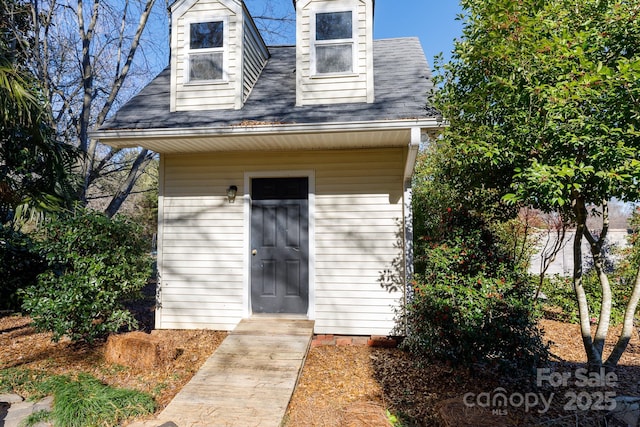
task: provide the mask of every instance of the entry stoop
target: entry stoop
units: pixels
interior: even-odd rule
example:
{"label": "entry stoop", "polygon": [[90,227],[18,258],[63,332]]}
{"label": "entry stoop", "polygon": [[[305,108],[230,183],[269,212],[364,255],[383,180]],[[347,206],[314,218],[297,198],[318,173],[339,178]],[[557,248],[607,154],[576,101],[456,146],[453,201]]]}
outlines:
{"label": "entry stoop", "polygon": [[194,376],[151,424],[147,421],[144,426],[176,425],[180,427],[194,426],[253,426],[280,427],[299,377],[313,334],[313,320],[258,317],[241,321]]}

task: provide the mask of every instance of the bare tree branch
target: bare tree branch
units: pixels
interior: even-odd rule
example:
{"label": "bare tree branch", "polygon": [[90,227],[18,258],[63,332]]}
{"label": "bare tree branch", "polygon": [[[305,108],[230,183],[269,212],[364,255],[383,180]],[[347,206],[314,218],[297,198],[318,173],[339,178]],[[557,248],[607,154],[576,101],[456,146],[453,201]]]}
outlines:
{"label": "bare tree branch", "polygon": [[137,180],[146,166],[153,157],[154,154],[145,149],[143,149],[139,154],[132,166],[126,179],[122,184],[113,198],[105,211],[108,217],[112,217],[119,209],[122,204],[133,188]]}

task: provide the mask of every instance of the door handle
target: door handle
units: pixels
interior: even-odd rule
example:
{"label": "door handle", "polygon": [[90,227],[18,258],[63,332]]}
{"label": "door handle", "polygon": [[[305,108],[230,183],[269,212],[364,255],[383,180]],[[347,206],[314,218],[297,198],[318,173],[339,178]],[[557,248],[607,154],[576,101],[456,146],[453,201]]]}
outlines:
{"label": "door handle", "polygon": [[253,249],[251,253],[252,253],[252,256],[256,256],[258,251],[256,250],[258,249]]}

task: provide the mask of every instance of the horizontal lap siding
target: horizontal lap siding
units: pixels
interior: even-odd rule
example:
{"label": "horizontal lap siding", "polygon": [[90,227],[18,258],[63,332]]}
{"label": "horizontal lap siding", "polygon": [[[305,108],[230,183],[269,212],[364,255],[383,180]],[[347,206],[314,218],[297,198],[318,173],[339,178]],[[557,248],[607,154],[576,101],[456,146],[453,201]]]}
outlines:
{"label": "horizontal lap siding", "polygon": [[402,150],[380,150],[353,154],[361,160],[355,164],[348,158],[339,158],[342,162],[332,162],[331,167],[317,174],[316,221],[316,332],[362,335],[390,333],[394,325],[393,311],[391,307],[396,306],[401,296],[398,292],[392,295],[380,286],[380,273],[390,267],[401,252],[397,244],[401,232],[402,208]]}
{"label": "horizontal lap siding", "polygon": [[245,15],[244,20],[245,23],[244,34],[243,76],[243,102],[247,99],[250,93],[267,61],[268,53],[256,28],[252,25],[252,21],[250,17]]}
{"label": "horizontal lap siding", "polygon": [[230,183],[242,181],[242,174],[227,168],[217,168],[208,156],[185,157],[165,156],[163,160],[162,237],[161,266],[161,309],[158,313],[161,328],[199,328],[231,330],[243,316],[243,214],[242,203],[229,204],[224,196]]}
{"label": "horizontal lap siding", "polygon": [[[402,228],[402,177],[404,153],[402,148],[352,151],[282,152],[265,152],[255,156],[248,153],[224,153],[175,156],[164,156],[163,160],[162,259],[162,327],[203,327],[226,330],[243,316],[244,274],[244,222],[242,196],[244,174],[260,171],[313,170],[315,174],[315,308],[316,332],[343,334],[389,334],[394,325],[393,308],[400,301],[401,293],[390,293],[381,287],[379,275],[401,255],[398,241]],[[229,204],[224,197],[227,186],[238,185],[239,192],[236,204]]]}
{"label": "horizontal lap siding", "polygon": [[[177,32],[177,66],[175,72],[176,84],[176,110],[181,111],[200,111],[204,109],[218,109],[235,108],[238,97],[237,87],[240,81],[240,65],[241,61],[235,53],[241,46],[241,35],[239,34],[240,18],[225,6],[215,1],[198,1],[183,16],[178,19]],[[201,20],[202,14],[212,14],[218,17],[228,16],[228,30],[229,38],[224,42],[228,44],[224,63],[228,78],[228,82],[185,84],[186,63],[185,46],[186,31],[189,31],[187,24],[188,20]]]}
{"label": "horizontal lap siding", "polygon": [[369,63],[367,55],[371,54],[372,49],[367,47],[368,41],[366,32],[372,29],[367,27],[367,19],[366,6],[359,1],[353,23],[357,28],[358,37],[354,41],[355,59],[353,75],[345,75],[332,77],[327,75],[320,76],[313,76],[311,61],[312,49],[311,21],[313,13],[310,7],[299,11],[298,17],[299,33],[297,66],[300,74],[298,91],[301,105],[307,105],[333,103],[368,102],[368,93],[373,89],[369,86],[372,82],[368,75],[374,71],[369,68]]}

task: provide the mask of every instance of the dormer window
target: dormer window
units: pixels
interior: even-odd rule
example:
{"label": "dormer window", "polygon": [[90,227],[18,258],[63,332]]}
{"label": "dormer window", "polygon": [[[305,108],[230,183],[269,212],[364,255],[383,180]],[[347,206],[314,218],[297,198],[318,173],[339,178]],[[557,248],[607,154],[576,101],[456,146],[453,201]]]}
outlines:
{"label": "dormer window", "polygon": [[315,58],[315,74],[349,74],[354,72],[354,46],[353,11],[339,11],[337,12],[319,12],[315,14],[315,34],[313,38]]}
{"label": "dormer window", "polygon": [[213,20],[206,22],[193,22],[189,24],[187,44],[188,72],[188,82],[215,81],[219,81],[224,80],[225,38],[225,20]]}

